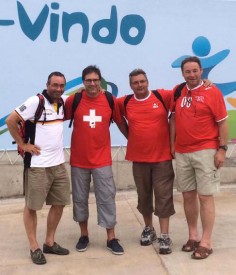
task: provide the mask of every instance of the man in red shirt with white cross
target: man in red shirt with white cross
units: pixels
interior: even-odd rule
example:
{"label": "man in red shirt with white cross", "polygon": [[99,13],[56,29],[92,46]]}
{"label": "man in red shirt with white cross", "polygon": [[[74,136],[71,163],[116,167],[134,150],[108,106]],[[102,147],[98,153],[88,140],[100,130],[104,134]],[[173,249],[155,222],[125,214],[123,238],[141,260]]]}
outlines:
{"label": "man in red shirt with white cross", "polygon": [[[88,201],[91,177],[92,174],[97,205],[98,220],[98,224],[107,229],[107,247],[113,254],[120,255],[125,252],[115,236],[116,213],[115,196],[116,191],[112,171],[111,146],[109,126],[112,118],[126,138],[127,136],[127,125],[124,119],[121,115],[115,97],[112,96],[114,105],[112,111],[104,91],[100,91],[101,75],[100,69],[95,66],[87,66],[82,73],[82,77],[85,88],[82,92],[81,100],[74,113],[74,120],[71,144],[71,155],[70,160],[71,168],[72,190],[74,220],[80,224],[81,235],[76,246],[77,251],[82,252],[86,250],[89,243],[88,220],[89,216]],[[66,101],[66,114],[68,120],[72,117],[72,106],[75,95],[73,93]]]}

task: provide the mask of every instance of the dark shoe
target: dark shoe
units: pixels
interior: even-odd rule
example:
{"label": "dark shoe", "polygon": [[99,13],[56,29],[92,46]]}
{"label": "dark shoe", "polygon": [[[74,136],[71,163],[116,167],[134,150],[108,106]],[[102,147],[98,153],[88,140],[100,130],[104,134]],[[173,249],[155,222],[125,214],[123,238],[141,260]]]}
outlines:
{"label": "dark shoe", "polygon": [[141,235],[140,244],[143,246],[147,246],[152,244],[157,238],[156,233],[154,228],[152,229],[148,226],[146,226],[143,231]]}
{"label": "dark shoe", "polygon": [[69,254],[69,250],[60,246],[60,245],[55,242],[54,242],[53,246],[49,246],[45,244],[43,246],[43,252],[46,253],[50,254],[63,255],[67,255]]}
{"label": "dark shoe", "polygon": [[89,237],[87,236],[81,236],[79,239],[78,243],[76,245],[76,249],[78,252],[82,252],[86,251],[89,243]]}
{"label": "dark shoe", "polygon": [[112,253],[116,255],[120,255],[124,254],[124,250],[120,244],[118,243],[118,239],[114,239],[116,238],[113,239],[109,241],[107,241],[107,249],[109,249]]}
{"label": "dark shoe", "polygon": [[170,238],[168,237],[166,238],[158,238],[159,246],[159,254],[163,254],[164,255],[172,253],[171,246],[172,248],[172,242]]}
{"label": "dark shoe", "polygon": [[31,258],[33,262],[33,263],[39,265],[46,264],[46,260],[44,255],[41,249],[39,248],[37,249],[36,249],[33,253],[31,249],[30,252]]}

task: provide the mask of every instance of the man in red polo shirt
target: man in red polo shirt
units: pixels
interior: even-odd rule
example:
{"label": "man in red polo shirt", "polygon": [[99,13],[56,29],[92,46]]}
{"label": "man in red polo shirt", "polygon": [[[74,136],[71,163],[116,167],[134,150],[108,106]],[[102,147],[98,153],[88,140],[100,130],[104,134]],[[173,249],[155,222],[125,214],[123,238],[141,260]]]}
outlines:
{"label": "man in red polo shirt", "polygon": [[[186,244],[183,245],[182,250],[186,252],[193,252],[192,259],[202,259],[206,258],[213,252],[212,247],[212,234],[215,216],[214,195],[217,190],[220,183],[219,173],[219,169],[223,164],[226,155],[228,135],[227,113],[222,92],[214,86],[208,87],[204,87],[202,79],[202,69],[200,61],[197,57],[188,57],[182,62],[181,66],[182,74],[186,81],[186,85],[183,89],[180,97],[176,100],[172,99],[172,115],[170,120],[171,130],[171,148],[173,156],[175,155],[176,163],[177,189],[183,194],[185,215],[187,220],[189,232],[189,238]],[[202,235],[199,236],[197,224],[199,213],[200,212],[202,227]],[[198,205],[200,202],[200,210]]]}

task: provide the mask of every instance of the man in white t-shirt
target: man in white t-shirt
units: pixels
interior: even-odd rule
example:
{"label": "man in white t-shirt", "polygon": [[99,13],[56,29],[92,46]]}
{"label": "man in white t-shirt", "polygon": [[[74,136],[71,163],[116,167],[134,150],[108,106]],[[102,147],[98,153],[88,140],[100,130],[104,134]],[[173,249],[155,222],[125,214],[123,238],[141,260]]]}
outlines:
{"label": "man in white t-shirt", "polygon": [[[66,96],[63,96],[66,81],[64,75],[59,72],[54,72],[49,75],[47,83],[47,89],[42,92],[44,103],[42,113],[38,120],[34,121],[36,111],[40,103],[40,98],[36,95],[29,98],[9,115],[6,121],[10,133],[18,145],[25,152],[24,163],[24,178],[25,198],[24,221],[26,232],[29,241],[31,260],[36,264],[46,264],[44,253],[48,253],[60,255],[65,255],[69,254],[69,250],[62,247],[54,241],[55,232],[62,215],[64,206],[70,203],[70,184],[68,175],[64,164],[63,139],[64,103]],[[47,205],[51,205],[48,215],[47,222],[47,231],[45,241],[43,245],[43,252],[41,250],[36,237],[37,225],[37,215],[36,211],[42,209],[45,200]],[[26,143],[19,134],[18,127],[19,122],[25,122],[29,136],[29,141]]]}

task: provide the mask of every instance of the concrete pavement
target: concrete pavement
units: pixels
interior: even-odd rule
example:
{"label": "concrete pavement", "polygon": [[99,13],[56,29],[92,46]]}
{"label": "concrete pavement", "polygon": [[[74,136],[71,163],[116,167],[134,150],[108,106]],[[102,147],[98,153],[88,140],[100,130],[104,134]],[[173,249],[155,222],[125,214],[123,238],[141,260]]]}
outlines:
{"label": "concrete pavement", "polygon": [[[144,274],[177,275],[194,274],[227,275],[236,274],[236,267],[235,263],[236,255],[236,185],[230,185],[221,187],[221,191],[216,197],[216,219],[213,240],[213,247],[214,253],[204,260],[192,260],[189,253],[182,252],[181,248],[187,239],[187,227],[183,211],[181,194],[174,192],[176,214],[171,218],[170,235],[173,241],[173,253],[169,255],[160,255],[156,253],[157,244],[142,248],[139,244],[140,235],[143,228],[143,220],[136,208],[137,200],[136,191],[126,191],[118,192],[116,197],[117,205],[117,219],[116,234],[125,250],[125,254],[121,256],[116,256],[106,249],[106,235],[105,230],[97,225],[96,214],[96,207],[94,195],[90,193],[90,218],[89,222],[90,240],[90,245],[87,251],[80,253],[74,249],[79,236],[78,225],[72,220],[72,206],[66,207],[56,235],[56,241],[70,250],[69,256],[46,255],[47,265],[38,266],[32,263],[29,254],[28,244],[23,224],[22,211],[24,204],[24,198],[0,200],[0,234],[1,238],[0,247],[0,275],[35,274],[48,274],[66,275],[81,274],[86,275],[129,274],[140,275]],[[38,239],[41,245],[44,241],[48,208],[46,205],[38,214]],[[154,217],[154,223],[157,233],[159,234],[158,220]]]}

